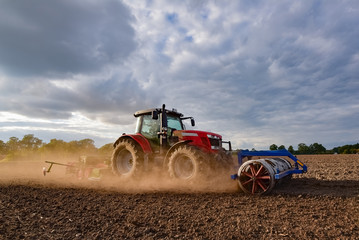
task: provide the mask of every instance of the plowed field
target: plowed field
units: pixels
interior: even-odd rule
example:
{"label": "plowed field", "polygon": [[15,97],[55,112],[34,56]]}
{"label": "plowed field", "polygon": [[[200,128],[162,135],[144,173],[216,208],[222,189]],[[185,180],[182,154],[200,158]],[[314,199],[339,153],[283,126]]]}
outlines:
{"label": "plowed field", "polygon": [[0,239],[185,239],[359,239],[359,155],[310,155],[297,157],[308,165],[308,173],[296,176],[288,183],[278,187],[268,196],[256,197],[249,196],[237,191],[236,183],[226,177],[194,186],[181,186],[161,180],[144,177],[140,182],[125,183],[109,179],[102,182],[80,182],[65,178],[63,168],[57,165],[48,176],[43,177],[41,171],[42,163],[0,163]]}

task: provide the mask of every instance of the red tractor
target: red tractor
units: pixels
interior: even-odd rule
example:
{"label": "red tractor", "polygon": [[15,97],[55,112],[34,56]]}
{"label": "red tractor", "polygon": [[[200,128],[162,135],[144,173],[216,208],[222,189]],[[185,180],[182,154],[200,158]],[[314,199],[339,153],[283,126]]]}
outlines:
{"label": "red tractor", "polygon": [[[221,135],[209,132],[194,130],[186,130],[183,121],[189,119],[193,127],[196,123],[192,117],[185,117],[173,109],[168,111],[163,104],[162,108],[158,108],[139,111],[134,114],[137,119],[137,124],[135,134],[124,134],[115,141],[111,161],[105,161],[100,157],[86,156],[80,157],[79,162],[66,164],[48,161],[44,161],[50,164],[49,168],[43,168],[43,174],[49,173],[53,165],[59,165],[66,166],[67,172],[74,175],[79,179],[101,180],[102,174],[112,170],[115,175],[123,179],[136,178],[147,172],[158,168],[167,172],[170,177],[181,180],[190,181],[198,179],[202,176],[211,176],[210,173],[228,177],[230,172],[238,172],[231,175],[232,179],[238,181],[240,189],[249,194],[258,195],[269,193],[275,185],[285,179],[290,179],[293,174],[301,174],[307,172],[307,166],[286,150],[266,151],[255,151],[241,150],[237,152],[238,156],[237,161],[231,157],[231,141],[223,141]],[[287,158],[268,158],[268,156],[282,156]],[[228,144],[228,151],[223,148],[223,143]],[[262,157],[266,158],[250,160],[253,157]],[[294,167],[289,161],[294,161]]]}
{"label": "red tractor", "polygon": [[[138,111],[133,115],[137,118],[137,124],[135,134],[124,134],[115,141],[114,145],[114,149],[111,160],[111,166],[114,174],[123,178],[127,178],[139,176],[145,171],[152,170],[155,166],[167,169],[169,174],[172,178],[186,180],[193,180],[200,176],[212,168],[217,170],[221,168],[229,170],[233,165],[233,161],[231,153],[231,143],[223,141],[221,135],[209,132],[194,130],[186,130],[183,121],[189,119],[193,127],[196,123],[192,117],[185,117],[174,109],[170,110],[165,109],[164,103],[162,108],[158,108]],[[228,151],[221,146],[224,143],[228,144]]]}

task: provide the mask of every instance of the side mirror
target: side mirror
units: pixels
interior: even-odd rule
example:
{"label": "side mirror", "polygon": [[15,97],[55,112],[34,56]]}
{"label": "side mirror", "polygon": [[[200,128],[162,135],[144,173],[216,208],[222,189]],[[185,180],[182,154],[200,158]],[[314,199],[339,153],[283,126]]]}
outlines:
{"label": "side mirror", "polygon": [[191,119],[191,125],[194,126],[195,126],[195,121],[192,117]]}
{"label": "side mirror", "polygon": [[158,118],[158,112],[156,111],[152,111],[152,119],[157,120]]}

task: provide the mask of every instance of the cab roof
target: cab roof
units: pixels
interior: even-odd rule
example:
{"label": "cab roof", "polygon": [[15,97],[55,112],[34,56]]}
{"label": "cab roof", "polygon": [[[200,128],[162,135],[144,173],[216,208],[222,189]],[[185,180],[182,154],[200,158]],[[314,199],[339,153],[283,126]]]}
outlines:
{"label": "cab roof", "polygon": [[[134,113],[134,116],[137,117],[143,115],[147,115],[152,114],[153,111],[157,111],[159,113],[163,112],[161,108],[153,108],[151,109],[141,110]],[[178,112],[174,109],[171,110],[165,109],[167,115],[170,115],[178,117],[183,117],[183,114]]]}

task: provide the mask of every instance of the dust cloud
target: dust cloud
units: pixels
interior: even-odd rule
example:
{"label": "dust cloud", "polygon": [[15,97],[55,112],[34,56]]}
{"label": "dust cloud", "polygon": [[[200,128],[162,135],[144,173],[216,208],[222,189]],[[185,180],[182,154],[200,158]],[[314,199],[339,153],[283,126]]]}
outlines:
{"label": "dust cloud", "polygon": [[[47,170],[51,165],[44,160],[40,161],[29,161],[24,160],[18,161],[0,162],[0,183],[5,184],[11,184],[38,185],[46,187],[81,188],[121,192],[122,193],[137,193],[160,192],[198,193],[209,192],[234,192],[238,191],[237,182],[232,180],[229,176],[236,172],[214,172],[202,173],[203,177],[195,181],[184,181],[172,179],[164,169],[154,169],[144,172],[139,176],[129,179],[123,179],[113,174],[110,169],[102,171],[100,180],[93,181],[86,178],[80,180],[75,174],[69,174],[66,170],[66,166],[53,165],[50,172],[43,176],[43,167]],[[59,159],[55,162],[66,164],[78,161],[78,159]]]}

